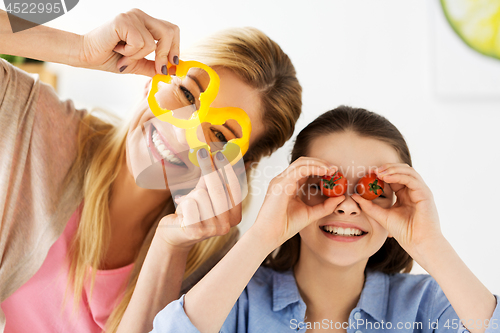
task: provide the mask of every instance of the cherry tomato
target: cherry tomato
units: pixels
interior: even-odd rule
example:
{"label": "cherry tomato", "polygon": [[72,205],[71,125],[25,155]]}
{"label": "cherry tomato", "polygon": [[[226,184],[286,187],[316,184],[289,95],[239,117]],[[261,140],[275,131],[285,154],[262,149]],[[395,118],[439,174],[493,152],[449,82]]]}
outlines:
{"label": "cherry tomato", "polygon": [[347,181],[345,177],[342,173],[337,171],[336,173],[330,176],[325,176],[321,178],[320,182],[321,190],[323,194],[329,197],[335,197],[342,196],[347,190]]}
{"label": "cherry tomato", "polygon": [[368,200],[373,200],[378,197],[384,193],[384,184],[382,180],[378,179],[374,173],[370,171],[370,173],[361,178],[358,182],[356,186],[356,192],[362,197]]}

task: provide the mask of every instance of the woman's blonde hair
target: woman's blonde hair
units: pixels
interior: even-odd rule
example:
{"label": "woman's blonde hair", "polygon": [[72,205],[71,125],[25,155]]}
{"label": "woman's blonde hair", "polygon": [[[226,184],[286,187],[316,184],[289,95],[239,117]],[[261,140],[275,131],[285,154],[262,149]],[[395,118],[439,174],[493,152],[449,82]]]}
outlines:
{"label": "woman's blonde hair", "polygon": [[[269,155],[282,146],[293,134],[296,122],[301,112],[301,87],[297,79],[295,70],[289,58],[276,43],[262,32],[254,28],[237,28],[222,31],[213,35],[180,56],[185,60],[196,60],[215,68],[222,67],[229,69],[242,80],[260,93],[261,119],[264,130],[260,137],[256,138],[244,157],[245,163],[250,162],[247,166],[247,177],[262,157]],[[84,202],[77,231],[72,241],[69,253],[71,263],[69,280],[72,284],[74,295],[74,309],[78,307],[86,279],[90,277],[90,295],[92,291],[96,273],[103,261],[110,238],[109,202],[111,185],[119,173],[125,153],[125,144],[129,125],[128,121],[105,121],[89,113],[82,120],[79,130],[79,147],[78,156],[67,177],[79,177],[83,188]],[[116,305],[106,323],[106,332],[115,332],[131,299],[144,260],[152,239],[151,231],[144,241],[140,251],[135,260],[134,268],[123,291],[123,297]],[[188,255],[184,279],[192,273],[211,256],[219,251],[238,229],[233,228],[228,234],[208,239],[195,245]],[[174,207],[171,197],[166,203],[168,214],[174,212]]]}

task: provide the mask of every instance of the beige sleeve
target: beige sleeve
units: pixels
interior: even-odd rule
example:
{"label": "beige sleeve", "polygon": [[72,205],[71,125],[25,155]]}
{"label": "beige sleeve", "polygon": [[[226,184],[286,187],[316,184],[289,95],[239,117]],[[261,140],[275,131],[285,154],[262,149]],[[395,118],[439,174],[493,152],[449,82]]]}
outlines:
{"label": "beige sleeve", "polygon": [[[76,156],[78,123],[85,111],[76,110],[71,101],[60,101],[52,87],[39,81],[37,75],[28,74],[0,58],[0,294],[0,303],[4,300],[29,279],[40,268],[51,246],[62,232],[69,218],[82,198],[76,184],[72,183],[64,190],[65,196],[58,195],[62,192],[61,184],[65,176]],[[4,326],[3,314],[0,309],[0,333]]]}

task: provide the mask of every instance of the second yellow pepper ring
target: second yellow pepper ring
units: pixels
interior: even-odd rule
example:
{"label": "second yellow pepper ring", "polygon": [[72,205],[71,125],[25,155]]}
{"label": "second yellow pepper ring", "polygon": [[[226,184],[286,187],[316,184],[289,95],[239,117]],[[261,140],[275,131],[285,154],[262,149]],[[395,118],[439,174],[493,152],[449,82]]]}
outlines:
{"label": "second yellow pepper ring", "polygon": [[[238,156],[243,156],[247,151],[249,147],[249,142],[251,131],[251,123],[250,119],[244,110],[234,107],[227,107],[223,108],[210,108],[204,121],[214,125],[223,125],[228,119],[233,119],[240,125],[242,132],[242,137],[229,140],[221,151],[233,166],[239,159]],[[212,152],[208,144],[199,140],[197,134],[197,128],[190,128],[186,130],[186,137],[190,148],[189,157],[190,160],[194,165],[199,166],[197,156],[197,151],[202,148],[206,148],[212,155],[217,151]]]}

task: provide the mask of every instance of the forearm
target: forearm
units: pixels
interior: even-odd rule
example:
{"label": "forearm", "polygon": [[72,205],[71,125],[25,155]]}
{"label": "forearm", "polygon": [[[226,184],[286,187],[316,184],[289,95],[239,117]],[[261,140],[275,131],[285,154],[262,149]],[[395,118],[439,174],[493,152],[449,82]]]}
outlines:
{"label": "forearm", "polygon": [[153,320],[156,314],[172,301],[178,299],[185,269],[188,252],[184,251],[177,252],[167,251],[161,239],[154,238],[144,262],[132,297],[118,328],[117,333],[148,332],[153,329]]}
{"label": "forearm", "polygon": [[40,25],[20,32],[13,33],[8,18],[7,12],[0,10],[0,53],[25,57],[45,61],[59,63],[76,66],[80,63],[79,56],[80,45],[82,41],[82,37],[76,34]]}
{"label": "forearm", "polygon": [[[496,300],[492,293],[488,290],[463,262],[448,241],[443,237],[441,241],[433,243],[430,247],[426,248],[425,253],[414,258],[438,283],[460,319],[465,320],[464,325],[473,333],[481,333],[485,331],[484,324],[493,314],[496,304]],[[467,323],[477,322],[481,321],[482,325],[468,327]]]}
{"label": "forearm", "polygon": [[266,256],[274,249],[270,244],[260,237],[251,228],[233,247],[219,263],[185,295],[184,309],[192,324],[201,332],[218,332],[244,289]]}

